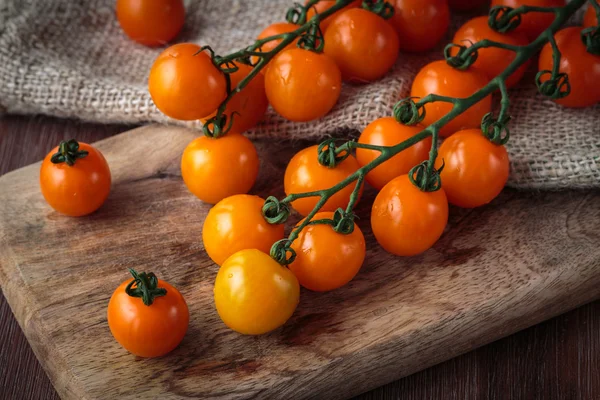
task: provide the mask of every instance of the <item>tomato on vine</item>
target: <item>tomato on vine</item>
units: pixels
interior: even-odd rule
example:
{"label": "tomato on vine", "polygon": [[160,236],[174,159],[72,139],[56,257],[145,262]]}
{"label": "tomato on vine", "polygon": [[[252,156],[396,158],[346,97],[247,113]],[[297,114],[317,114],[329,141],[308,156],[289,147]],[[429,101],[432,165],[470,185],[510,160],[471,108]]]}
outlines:
{"label": "tomato on vine", "polygon": [[329,56],[300,48],[294,48],[281,53],[272,60],[266,73],[265,80],[265,87],[268,100],[277,113],[289,120],[299,122],[315,120],[327,114],[337,102],[341,89],[341,72],[335,63]]}
{"label": "tomato on vine", "polygon": [[[511,32],[504,34],[495,31],[488,26],[488,16],[482,16],[471,19],[459,28],[453,39],[453,43],[469,47],[469,43],[474,43],[486,39],[497,42],[517,46],[525,46],[530,43],[525,35],[517,32]],[[490,80],[502,73],[510,64],[515,59],[516,55],[514,51],[493,47],[483,48],[478,50],[478,57],[473,66],[483,71]],[[506,81],[507,87],[511,87],[518,83],[524,75],[530,63],[528,60],[512,74]]]}
{"label": "tomato on vine", "polygon": [[[554,13],[534,12],[530,12],[522,15],[521,22],[514,32],[525,34],[529,40],[534,40],[546,29],[551,25],[555,17]],[[565,0],[492,0],[492,6],[507,6],[513,8],[517,8],[521,6],[554,7],[561,7],[565,6],[566,2]]]}
{"label": "tomato on vine", "polygon": [[[227,104],[224,113],[229,118],[233,117],[232,131],[242,133],[254,127],[261,121],[265,114],[268,107],[268,100],[265,93],[264,76],[261,74],[256,74],[252,79],[241,91],[233,95]],[[231,88],[235,88],[240,82],[249,75],[253,68],[247,65],[239,63],[237,64],[238,70],[230,74]],[[210,118],[216,116],[215,112],[201,119],[203,123]]]}
{"label": "tomato on vine", "polygon": [[454,205],[465,208],[472,208],[487,204],[500,194],[506,183],[509,175],[509,161],[508,154],[504,146],[495,144],[485,137],[480,129],[471,129],[458,132],[446,139],[439,148],[436,163],[436,168],[440,168],[443,162],[444,167],[440,173],[442,184],[449,202]]}
{"label": "tomato on vine", "polygon": [[[429,153],[431,146],[431,136],[425,139],[404,150],[372,170],[366,175],[366,179],[369,184],[377,189],[383,188],[388,182],[397,177],[408,173],[411,168],[428,158]],[[359,138],[358,143],[371,145],[384,146],[393,146],[406,140],[422,131],[425,127],[419,124],[411,126],[401,124],[392,117],[385,117],[376,120],[371,123],[364,129]],[[358,162],[361,166],[365,166],[374,160],[381,154],[379,151],[360,148],[356,149],[356,157]]]}
{"label": "tomato on vine", "polygon": [[190,191],[200,199],[208,203],[214,204],[227,197],[234,195],[247,193],[253,186],[258,174],[259,166],[258,154],[252,142],[244,136],[235,132],[229,132],[224,136],[217,138],[211,138],[204,136],[195,139],[185,148],[181,162],[181,171],[184,182]]}
{"label": "tomato on vine", "polygon": [[[349,9],[361,7],[362,1],[360,0],[355,0],[348,5],[339,10],[325,19],[321,20],[320,25],[321,30],[325,32],[338,15]],[[308,21],[317,14],[321,14],[333,6],[337,2],[334,0],[321,0],[314,5],[307,11],[307,15],[306,19]],[[305,3],[306,5],[311,0],[306,0]]]}
{"label": "tomato on vine", "polygon": [[92,213],[102,206],[109,194],[111,185],[111,173],[107,162],[101,152],[94,147],[86,143],[71,140],[61,142],[59,146],[50,151],[43,161],[40,170],[40,186],[43,197],[54,210],[66,215],[76,217],[82,216]]}
{"label": "tomato on vine", "polygon": [[183,0],[117,0],[116,5],[116,13],[120,26],[130,39],[147,46],[161,46],[174,39],[181,30],[184,24],[185,18],[185,11]]}
{"label": "tomato on vine", "polygon": [[[302,150],[291,159],[286,169],[284,179],[284,188],[286,195],[309,192],[328,189],[337,184],[358,170],[360,166],[352,154],[332,168],[320,164],[318,160],[318,144]],[[340,190],[328,199],[320,211],[334,211],[340,208],[345,208],[357,183],[353,183]],[[307,197],[297,199],[291,203],[292,207],[302,215],[306,216],[313,210],[320,197]],[[359,195],[363,192],[361,187]]]}
{"label": "tomato on vine", "polygon": [[340,70],[343,80],[363,82],[373,81],[380,78],[390,70],[398,57],[399,47],[398,36],[394,30],[383,18],[372,12],[358,8],[352,8],[338,15],[329,26],[324,37],[324,53],[333,58]]}
{"label": "tomato on vine", "polygon": [[273,243],[284,238],[284,226],[280,224],[269,224],[262,215],[263,199],[257,196],[241,194],[228,197],[218,202],[215,206],[211,208],[203,224],[202,235],[205,250],[212,260],[218,265],[222,265],[227,258],[238,251],[246,249],[257,249],[268,254]]}
{"label": "tomato on vine", "polygon": [[151,96],[158,109],[166,115],[179,120],[196,120],[215,112],[220,104],[227,96],[225,75],[214,64],[207,51],[201,51],[200,46],[190,43],[183,43],[171,46],[162,52],[154,62],[150,71],[148,87]]}
{"label": "tomato on vine", "polygon": [[[336,289],[348,283],[359,271],[364,261],[366,252],[365,239],[359,227],[354,222],[354,230],[348,234],[337,233],[330,224],[310,224],[301,231],[297,239],[293,242],[291,248],[296,252],[296,257],[289,267],[299,281],[300,285],[310,290],[322,292]],[[334,212],[320,212],[315,215],[312,221],[325,219],[333,220]]]}
{"label": "tomato on vine", "polygon": [[297,279],[291,271],[277,262],[264,252],[254,249],[246,249],[238,252],[229,257],[219,269],[214,286],[214,299],[217,312],[224,323],[230,328],[240,333],[248,335],[257,335],[269,332],[281,326],[292,316],[299,302],[300,288]]}
{"label": "tomato on vine", "polygon": [[400,49],[404,51],[413,52],[424,52],[433,49],[445,35],[448,29],[450,22],[450,14],[447,2],[446,0],[388,0],[394,7],[394,14],[390,22],[397,32],[399,37]]}
{"label": "tomato on vine", "polygon": [[481,8],[489,3],[489,0],[448,0],[448,4],[451,9],[463,12],[464,11],[470,11],[479,8]]}
{"label": "tomato on vine", "polygon": [[[584,27],[588,27],[597,26],[598,24],[598,19],[597,14],[595,8],[591,5],[589,5],[584,15],[583,24]],[[596,3],[600,4],[597,0],[596,1]]]}
{"label": "tomato on vine", "polygon": [[[297,25],[285,22],[278,22],[270,25],[266,28],[258,35],[257,40],[265,39],[265,38],[292,32],[300,27]],[[267,42],[261,46],[259,51],[265,53],[269,52],[275,49],[282,41],[282,39],[278,39]],[[298,41],[298,37],[292,43],[288,44],[282,51],[289,49],[295,48]],[[266,71],[266,67],[260,71],[264,74]],[[254,56],[254,62],[258,61]]]}
{"label": "tomato on vine", "polygon": [[430,248],[442,235],[448,220],[448,202],[443,188],[438,190],[429,192],[423,191],[412,183],[407,175],[402,175],[389,182],[378,194],[373,204],[371,215],[371,226],[375,237],[378,242],[386,251],[399,256],[411,256],[419,254]]}
{"label": "tomato on vine", "polygon": [[186,334],[189,322],[189,310],[184,298],[178,290],[167,282],[160,280],[152,273],[138,273],[131,269],[130,271],[134,279],[123,282],[114,292],[109,302],[107,312],[108,324],[112,334],[119,344],[134,355],[142,357],[160,357],[170,352],[177,347]]}
{"label": "tomato on vine", "polygon": [[[588,107],[600,102],[600,57],[587,52],[586,47],[580,36],[582,27],[569,27],[559,31],[555,34],[555,38],[558,48],[561,53],[561,58],[559,72],[568,74],[570,89],[570,94],[563,98],[554,101],[566,107],[577,108]],[[552,53],[552,49],[550,44],[546,44],[540,53],[539,62],[539,71],[551,71],[553,66]],[[539,77],[542,82],[551,78],[549,73]]]}
{"label": "tomato on vine", "polygon": [[[414,79],[411,90],[411,97],[423,98],[429,94],[434,94],[456,98],[467,98],[485,86],[489,80],[486,74],[472,66],[465,70],[455,69],[442,59],[431,63],[422,68]],[[448,136],[457,131],[462,129],[479,127],[484,116],[492,110],[491,95],[483,99],[449,122],[440,130],[440,136]],[[446,102],[437,101],[425,104],[426,115],[422,122],[426,127],[437,121],[451,111],[453,105]]]}

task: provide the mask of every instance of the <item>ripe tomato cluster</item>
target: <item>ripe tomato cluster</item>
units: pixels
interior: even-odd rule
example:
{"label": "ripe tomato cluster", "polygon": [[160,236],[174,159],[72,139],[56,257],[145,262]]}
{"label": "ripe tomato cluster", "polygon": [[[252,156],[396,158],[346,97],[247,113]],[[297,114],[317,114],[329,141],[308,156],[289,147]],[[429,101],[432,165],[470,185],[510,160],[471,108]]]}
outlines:
{"label": "ripe tomato cluster", "polygon": [[[323,117],[336,105],[343,82],[358,83],[379,79],[392,68],[400,52],[428,51],[437,44],[448,28],[450,9],[465,10],[482,6],[486,1],[438,0],[391,0],[378,11],[356,1],[321,1],[304,10],[308,18],[325,13],[311,24],[275,23],[259,34],[257,48],[230,59],[215,56],[210,49],[189,43],[177,44],[161,52],[150,70],[149,91],[157,107],[166,115],[181,120],[201,120],[212,129],[186,146],[181,161],[182,179],[190,191],[201,200],[213,205],[202,226],[202,238],[207,255],[220,267],[213,286],[216,310],[227,327],[246,335],[264,334],[283,325],[293,314],[300,300],[301,288],[322,292],[338,289],[356,277],[366,257],[365,239],[352,210],[361,197],[365,181],[378,192],[371,207],[370,226],[376,240],[386,251],[399,256],[414,256],[431,248],[444,233],[452,205],[466,209],[486,205],[499,195],[509,177],[509,155],[496,131],[505,128],[489,123],[492,109],[490,82],[501,76],[506,90],[521,81],[528,63],[502,75],[517,57],[514,50],[525,46],[553,23],[547,13],[535,12],[525,15],[516,30],[501,34],[489,26],[487,17],[475,17],[464,24],[454,35],[454,46],[447,47],[447,59],[426,64],[414,77],[410,98],[402,101],[414,108],[410,119],[395,113],[367,124],[357,140],[336,148],[334,140],[300,150],[288,163],[283,182],[286,197],[281,200],[248,195],[258,176],[260,161],[253,143],[242,134],[260,122],[270,104],[277,113],[292,121],[309,121]],[[134,279],[122,283],[114,292],[108,307],[108,322],[114,338],[129,351],[141,357],[158,357],[174,349],[184,338],[190,314],[182,295],[172,286],[149,273],[130,271]],[[101,153],[90,145],[72,140],[56,147],[42,163],[40,181],[43,196],[56,211],[72,216],[82,216],[97,210],[108,197],[111,182],[109,166]],[[560,65],[554,66],[552,45],[546,45],[539,56],[540,84],[563,74],[570,76],[570,92],[555,101],[566,107],[584,107],[600,102],[600,56],[591,53],[581,39],[582,27],[568,27],[555,34],[556,45],[562,55]],[[117,15],[127,35],[147,45],[157,45],[172,39],[181,28],[184,11],[179,1],[161,0],[149,5],[141,0],[118,0]],[[523,5],[563,7],[565,0],[492,0],[493,5],[516,7]],[[456,65],[456,58],[484,39],[501,45],[481,47],[467,65]],[[165,22],[156,32],[146,32],[135,26],[141,14]],[[284,225],[292,207],[301,217],[286,240]],[[471,98],[475,93],[484,93],[457,113],[456,103]],[[585,27],[597,24],[592,6],[585,15]],[[445,138],[438,150],[437,135]]]}

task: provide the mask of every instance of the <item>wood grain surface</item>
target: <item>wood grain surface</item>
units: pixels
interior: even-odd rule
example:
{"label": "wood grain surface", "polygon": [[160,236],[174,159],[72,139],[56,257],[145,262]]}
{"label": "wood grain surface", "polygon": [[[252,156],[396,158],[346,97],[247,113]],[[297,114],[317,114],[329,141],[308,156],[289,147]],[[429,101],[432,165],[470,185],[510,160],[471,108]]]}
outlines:
{"label": "wood grain surface", "polygon": [[[194,229],[208,208],[186,193],[177,175],[176,160],[190,133],[169,128],[160,132],[147,129],[103,144],[116,180],[110,200],[100,212],[83,221],[66,220],[46,209],[31,184],[35,168],[7,175],[1,179],[0,220],[2,238],[0,280],[12,307],[43,364],[65,398],[114,398],[118,392],[138,396],[122,379],[150,379],[149,391],[166,387],[172,395],[202,397],[211,386],[224,397],[307,397],[316,392],[330,398],[347,397],[466,351],[598,297],[600,196],[598,192],[531,195],[508,192],[487,209],[454,213],[450,229],[436,248],[423,256],[400,260],[375,250],[369,228],[360,222],[371,244],[370,261],[349,288],[322,296],[304,292],[301,306],[293,320],[279,332],[260,338],[246,338],[224,330],[212,309],[210,290],[216,269],[207,263]],[[598,303],[594,303],[573,313],[363,396],[363,398],[592,398],[598,397]],[[125,276],[122,268],[147,264],[180,288],[192,306],[191,331],[173,356],[158,360],[140,360],[126,354],[109,338],[103,311],[111,291]],[[2,121],[0,150],[3,172],[23,164],[31,156],[40,159],[51,145],[36,150],[34,135],[29,142],[13,137]],[[25,358],[6,359],[5,343],[24,344],[13,324],[2,323],[1,393],[21,397],[27,390],[9,381],[15,363],[32,363]],[[291,151],[264,164],[258,191],[280,194],[275,188],[270,191],[265,176],[280,174]],[[40,389],[26,398],[52,398],[38,371],[26,378]],[[369,194],[358,212],[367,216]],[[187,219],[175,213],[180,208],[188,211]],[[123,226],[115,230],[114,219],[121,221]],[[64,240],[77,231],[76,240]],[[62,289],[50,293],[50,284]],[[57,260],[47,262],[49,253]],[[147,213],[138,219],[139,209]]]}

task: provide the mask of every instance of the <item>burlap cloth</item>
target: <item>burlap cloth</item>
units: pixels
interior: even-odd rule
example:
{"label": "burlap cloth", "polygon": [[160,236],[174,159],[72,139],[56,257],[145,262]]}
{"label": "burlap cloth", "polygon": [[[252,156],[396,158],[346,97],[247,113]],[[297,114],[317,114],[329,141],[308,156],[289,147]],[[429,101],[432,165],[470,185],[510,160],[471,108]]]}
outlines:
{"label": "burlap cloth", "polygon": [[[0,105],[9,113],[40,113],[106,123],[136,123],[150,121],[177,123],[161,114],[153,104],[147,90],[148,70],[161,49],[150,49],[128,40],[122,32],[115,17],[113,0],[0,0]],[[583,110],[567,110],[536,94],[532,70],[527,81],[512,91],[510,152],[512,169],[509,185],[513,187],[549,189],[600,187],[600,109],[599,105]],[[308,123],[294,123],[286,121],[270,111],[262,124],[251,132],[249,136],[273,139],[308,139],[316,141],[328,135],[362,129],[374,119],[390,114],[393,106],[398,99],[409,94],[411,82],[418,70],[429,61],[441,58],[440,49],[427,55],[401,55],[392,72],[378,82],[359,86],[345,85],[339,102],[332,112],[321,120]],[[268,24],[282,19],[292,0],[187,0],[186,26],[177,40],[210,44],[219,55],[244,47]],[[461,23],[466,17],[454,17],[453,26]],[[445,43],[451,39],[451,31]]]}

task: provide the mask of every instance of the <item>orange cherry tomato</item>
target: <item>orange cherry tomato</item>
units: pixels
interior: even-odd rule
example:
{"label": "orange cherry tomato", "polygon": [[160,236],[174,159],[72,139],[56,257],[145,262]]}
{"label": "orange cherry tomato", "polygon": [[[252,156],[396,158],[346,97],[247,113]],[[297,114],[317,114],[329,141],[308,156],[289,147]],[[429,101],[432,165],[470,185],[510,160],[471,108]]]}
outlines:
{"label": "orange cherry tomato", "polygon": [[489,0],[448,0],[449,7],[454,10],[462,12],[464,11],[468,11],[483,7],[485,5],[489,4]]}
{"label": "orange cherry tomato", "polygon": [[[320,14],[332,7],[337,2],[334,0],[321,0],[310,8],[307,12],[307,21],[308,21],[317,14]],[[344,7],[330,16],[324,19],[320,23],[320,27],[323,32],[327,31],[328,27],[335,18],[342,13],[347,10],[353,8],[361,7],[362,1],[358,0],[350,2],[350,4]],[[308,4],[309,0],[306,0],[304,4]]]}
{"label": "orange cherry tomato", "polygon": [[[336,289],[348,283],[359,271],[364,261],[366,252],[365,239],[359,227],[354,223],[354,231],[348,235],[335,232],[332,226],[327,224],[311,224],[303,229],[297,239],[293,242],[291,247],[296,253],[296,258],[289,266],[301,285],[310,290],[322,292]],[[333,219],[334,212],[322,212],[316,214],[312,220]]]}
{"label": "orange cherry tomato", "polygon": [[[274,23],[270,25],[266,28],[258,35],[257,40],[264,39],[268,37],[282,34],[292,32],[300,27],[297,25],[285,22],[281,22],[279,23]],[[278,38],[278,40],[269,41],[261,46],[260,51],[265,53],[271,51],[280,44],[282,40]],[[298,38],[291,43],[285,47],[282,51],[293,48],[295,48],[298,41]],[[266,71],[266,67],[260,71],[264,74]],[[254,56],[253,61],[258,61]]]}
{"label": "orange cherry tomato", "polygon": [[423,252],[432,247],[442,234],[447,223],[448,217],[448,202],[443,188],[433,192],[424,192],[410,182],[408,175],[402,175],[389,182],[379,193],[374,202],[371,215],[371,224],[374,235],[379,244],[387,251],[393,254],[401,256],[412,256]]}
{"label": "orange cherry tomato", "polygon": [[[522,19],[520,25],[516,28],[514,32],[518,32],[526,35],[529,40],[534,40],[546,29],[551,25],[555,17],[553,13],[531,12],[522,15]],[[542,7],[561,7],[565,6],[566,2],[565,0],[492,0],[492,6],[506,6],[514,8],[517,8],[524,5]]]}
{"label": "orange cherry tomato", "polygon": [[[234,94],[227,104],[225,110],[225,114],[229,119],[233,115],[233,124],[231,129],[235,132],[242,133],[254,127],[261,121],[265,114],[268,107],[268,100],[266,96],[264,84],[264,75],[256,74],[245,88],[238,93]],[[241,64],[237,64],[239,69],[230,75],[231,85],[232,90],[245,78],[249,75],[253,68],[247,65]],[[211,114],[201,119],[203,123],[210,118],[216,115],[216,111]]]}
{"label": "orange cherry tomato", "polygon": [[400,50],[411,52],[424,52],[433,49],[445,35],[448,29],[450,22],[450,15],[447,0],[391,0],[389,1],[394,7],[394,15],[389,21],[395,29],[399,36]]}
{"label": "orange cherry tomato", "polygon": [[181,166],[182,177],[189,190],[200,199],[208,203],[214,204],[227,197],[234,195],[247,193],[255,183],[259,168],[259,161],[256,149],[250,140],[238,133],[230,132],[224,136],[216,139],[203,136],[195,139],[185,149],[182,157]]}
{"label": "orange cherry tomato", "polygon": [[273,59],[266,73],[265,82],[266,93],[270,103],[277,113],[289,120],[299,122],[315,120],[327,114],[337,102],[341,89],[341,73],[334,61],[326,55],[298,48],[294,48],[283,52]]}
{"label": "orange cherry tomato", "polygon": [[583,25],[584,27],[588,27],[597,26],[598,24],[598,20],[595,8],[591,5],[589,5],[584,15]]}
{"label": "orange cherry tomato", "polygon": [[341,13],[329,26],[324,37],[325,42],[324,52],[334,60],[340,69],[344,80],[363,82],[373,81],[382,77],[392,68],[398,56],[399,48],[398,36],[394,30],[383,18],[372,12],[363,9],[355,8]]}
{"label": "orange cherry tomato", "polygon": [[[488,26],[488,16],[480,16],[472,19],[463,25],[456,33],[453,40],[455,44],[470,46],[470,43],[474,43],[486,39],[501,43],[518,46],[525,46],[529,43],[527,37],[523,34],[512,32],[505,34],[498,33]],[[476,61],[473,65],[485,73],[490,80],[501,74],[516,57],[514,51],[491,47],[489,48],[483,48],[478,50],[478,57]],[[524,75],[529,65],[529,61],[524,64],[507,79],[506,83],[508,87],[512,87],[520,81]]]}
{"label": "orange cherry tomato", "polygon": [[227,258],[238,251],[246,249],[257,249],[268,254],[273,244],[284,237],[284,226],[280,224],[270,224],[264,218],[261,211],[265,201],[257,196],[241,194],[228,197],[217,203],[209,212],[203,224],[202,236],[205,249],[212,260],[218,265],[222,265]]}
{"label": "orange cherry tomato", "polygon": [[[167,282],[157,279],[153,274],[137,273],[131,269],[134,279],[123,282],[112,295],[108,305],[107,315],[110,331],[119,344],[134,355],[142,357],[160,357],[170,352],[177,347],[185,335],[189,324],[189,310],[184,298],[179,291]],[[143,297],[142,290],[145,285],[151,295],[148,302]]]}
{"label": "orange cherry tomato", "polygon": [[297,279],[289,269],[282,266],[262,251],[254,249],[247,249],[238,252],[229,257],[220,268],[217,275],[214,288],[214,299],[217,312],[225,324],[230,328],[240,333],[248,335],[257,335],[269,332],[283,325],[292,316],[299,302],[300,288]]}
{"label": "orange cherry tomato", "polygon": [[185,8],[182,0],[117,0],[116,5],[116,13],[120,26],[130,39],[147,46],[161,46],[174,39],[181,30],[184,24],[185,18]]}
{"label": "orange cherry tomato", "polygon": [[[474,66],[463,71],[453,68],[442,59],[431,63],[422,68],[416,76],[411,89],[411,96],[422,98],[431,93],[449,97],[466,98],[485,86],[489,80],[485,74]],[[492,107],[491,96],[487,96],[444,126],[440,131],[440,136],[447,136],[462,129],[479,127],[483,116],[491,111]],[[426,115],[422,123],[427,126],[437,121],[451,111],[453,104],[442,102],[433,102],[425,105]]]}
{"label": "orange cherry tomato", "polygon": [[202,118],[214,112],[227,95],[225,75],[215,66],[206,51],[198,53],[201,47],[191,43],[183,43],[171,46],[162,52],[155,61],[150,71],[148,88],[152,99],[161,112],[170,117],[181,120],[193,120]]}
{"label": "orange cherry tomato", "polygon": [[507,181],[509,174],[509,160],[507,152],[504,146],[492,143],[485,137],[480,129],[471,129],[458,132],[446,139],[440,147],[436,161],[436,168],[440,168],[443,161],[445,165],[440,175],[443,188],[451,204],[465,208],[473,208],[489,203],[501,192]]}
{"label": "orange cherry tomato", "polygon": [[[561,59],[559,71],[568,75],[571,89],[570,94],[563,98],[554,101],[566,107],[577,108],[588,107],[600,102],[600,57],[587,52],[586,48],[580,37],[581,27],[569,27],[559,31],[555,35],[555,39],[561,54]],[[539,60],[539,71],[546,70],[551,71],[553,66],[552,51],[550,44],[546,44],[542,50]],[[551,74],[546,74],[541,77],[542,81],[548,80]]]}
{"label": "orange cherry tomato", "polygon": [[[102,206],[109,194],[111,185],[111,175],[109,167],[103,155],[97,149],[86,143],[81,143],[71,140],[56,147],[46,156],[42,163],[40,173],[40,185],[42,194],[49,205],[55,210],[63,214],[75,217],[82,216],[92,213]],[[73,161],[73,165],[67,165],[67,159]]]}
{"label": "orange cherry tomato", "polygon": [[[291,159],[286,169],[284,179],[284,188],[286,195],[303,193],[328,189],[340,182],[361,168],[352,154],[332,168],[321,165],[318,160],[318,145],[301,150]],[[356,184],[356,182],[347,186],[329,198],[320,211],[334,211],[340,208],[346,208]],[[294,209],[304,216],[308,215],[315,207],[319,199],[318,197],[308,197],[295,200],[291,204]],[[359,197],[363,192],[361,187]]]}
{"label": "orange cherry tomato", "polygon": [[[431,136],[406,149],[372,170],[366,176],[367,182],[377,189],[381,189],[389,182],[398,176],[407,174],[411,168],[428,159],[429,153],[431,146]],[[425,127],[421,125],[409,126],[401,124],[392,117],[385,117],[376,120],[369,124],[361,134],[357,143],[384,146],[392,146],[402,142],[421,132]],[[375,150],[357,148],[356,155],[358,162],[361,166],[365,166],[378,157],[381,153]]]}

